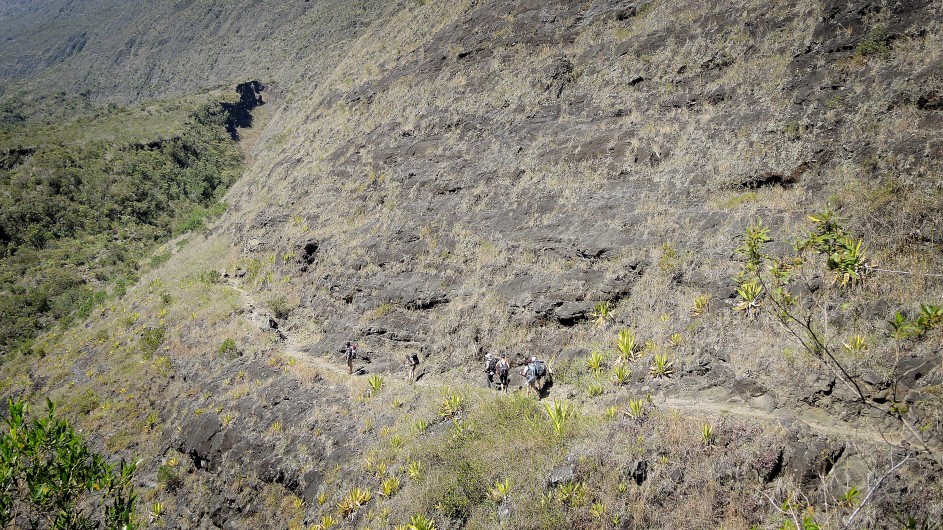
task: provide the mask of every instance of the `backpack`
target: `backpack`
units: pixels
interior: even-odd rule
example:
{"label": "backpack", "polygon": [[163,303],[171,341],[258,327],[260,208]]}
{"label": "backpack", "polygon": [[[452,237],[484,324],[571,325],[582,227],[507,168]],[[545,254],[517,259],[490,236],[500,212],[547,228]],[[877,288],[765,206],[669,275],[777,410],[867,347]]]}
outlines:
{"label": "backpack", "polygon": [[417,354],[412,354],[409,358],[410,365],[413,366],[417,366],[420,362],[420,360]]}
{"label": "backpack", "polygon": [[488,361],[487,366],[487,371],[489,372],[493,372],[495,371],[498,360],[497,358],[493,357]]}
{"label": "backpack", "polygon": [[508,363],[499,361],[496,365],[496,371],[499,375],[503,376],[508,373],[510,367]]}
{"label": "backpack", "polygon": [[534,369],[534,374],[538,377],[544,377],[546,374],[546,365],[544,361],[540,360],[533,361]]}

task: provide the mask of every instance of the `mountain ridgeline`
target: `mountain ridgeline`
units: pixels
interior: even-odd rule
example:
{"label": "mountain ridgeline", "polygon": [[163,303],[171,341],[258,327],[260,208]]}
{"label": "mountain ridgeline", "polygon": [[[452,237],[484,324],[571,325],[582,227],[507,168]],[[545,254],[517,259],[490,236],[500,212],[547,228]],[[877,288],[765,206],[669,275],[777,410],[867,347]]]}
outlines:
{"label": "mountain ridgeline", "polygon": [[[934,528],[943,517],[943,134],[943,5],[933,1],[806,0],[802,2],[565,0],[230,3],[0,2],[7,40],[0,44],[0,326],[0,395],[38,403],[49,396],[96,452],[136,462],[137,526],[174,528],[563,529],[684,528]],[[488,388],[483,370],[486,353],[506,354],[512,366],[510,392]],[[521,372],[533,356],[546,361],[552,375],[534,392]],[[347,340],[359,344],[351,375],[341,352]],[[420,357],[415,383],[407,379],[406,358]]]}

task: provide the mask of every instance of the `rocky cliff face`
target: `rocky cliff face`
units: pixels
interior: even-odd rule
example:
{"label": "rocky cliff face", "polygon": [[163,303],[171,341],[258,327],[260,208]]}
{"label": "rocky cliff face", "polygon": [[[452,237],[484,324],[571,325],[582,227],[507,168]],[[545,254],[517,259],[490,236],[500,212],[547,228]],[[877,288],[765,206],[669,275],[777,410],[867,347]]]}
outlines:
{"label": "rocky cliff face", "polygon": [[[718,326],[696,326],[688,355],[718,358],[736,375],[760,380],[766,388],[788,388],[773,379],[792,372],[761,352],[780,343],[758,326],[729,320],[739,234],[754,217],[787,232],[832,196],[856,213],[872,209],[874,200],[859,187],[905,186],[893,201],[918,201],[894,212],[883,208],[875,225],[855,218],[866,239],[880,241],[875,259],[889,264],[908,237],[939,245],[939,204],[939,113],[923,104],[939,92],[939,63],[927,46],[937,7],[919,2],[887,7],[808,4],[767,9],[746,23],[737,14],[757,7],[731,4],[706,11],[659,3],[640,9],[633,3],[539,3],[438,8],[435,19],[447,22],[406,45],[409,54],[356,65],[375,72],[344,87],[326,83],[310,102],[295,104],[272,156],[254,170],[265,177],[247,181],[233,196],[258,208],[225,227],[248,256],[275,255],[302,294],[291,322],[324,339],[310,346],[316,351],[347,336],[362,336],[379,350],[400,352],[421,347],[448,365],[467,365],[486,351],[508,350],[519,359],[531,354],[568,358],[599,340],[589,323],[594,305],[607,301],[621,308],[619,320],[657,336],[692,325],[684,314],[678,322],[660,322],[658,317],[688,307],[699,292],[711,295]],[[898,230],[904,217],[923,216],[913,235]],[[314,242],[302,269],[288,262]],[[335,75],[358,79],[344,64]],[[932,269],[939,255],[924,254]],[[737,326],[734,336],[717,330]],[[299,235],[297,223],[311,229]]]}
{"label": "rocky cliff face", "polygon": [[[170,338],[158,352],[172,368],[150,367],[155,383],[137,387],[138,400],[158,407],[165,428],[119,449],[147,453],[148,498],[169,499],[171,526],[236,528],[312,524],[331,514],[359,528],[385,528],[422,511],[443,527],[576,528],[774,526],[805,516],[836,528],[849,520],[854,506],[883,473],[905,458],[856,521],[877,527],[938,517],[940,329],[901,341],[885,337],[886,323],[898,310],[915,317],[920,303],[940,304],[943,231],[941,8],[938,2],[733,2],[521,1],[415,3],[324,22],[335,11],[326,3],[183,10],[181,21],[197,16],[208,35],[239,34],[223,51],[159,29],[86,36],[53,71],[127,74],[80,83],[122,101],[209,85],[240,76],[297,83],[268,107],[264,130],[250,148],[254,164],[227,196],[232,208],[207,235],[188,242],[165,267],[149,273],[121,307],[104,310],[98,321],[59,340],[78,351],[35,370],[72,372],[31,385],[67,397],[66,378],[116,396],[123,383],[82,376],[116,358],[93,340],[95,330],[120,322],[122,310],[148,315],[135,325],[166,325]],[[866,242],[872,267],[917,274],[874,272],[853,291],[840,291],[821,270],[804,280],[817,327],[840,364],[802,345],[773,316],[753,318],[735,310],[742,230],[758,217],[771,229],[773,252],[785,252],[827,201],[840,212],[849,231]],[[533,354],[552,360],[558,375],[544,397],[581,406],[581,422],[569,433],[551,430],[542,407],[476,390],[484,352],[507,352],[515,366]],[[619,385],[590,367],[591,352],[601,352],[606,371],[615,368],[614,337],[628,327],[646,344]],[[287,37],[310,25],[332,32],[351,24],[359,29],[342,41],[306,46]],[[345,375],[335,349],[353,338],[371,358],[358,378]],[[352,487],[379,488],[391,475],[403,479],[403,490],[344,509]],[[400,358],[419,351],[423,375],[415,388],[399,384]],[[517,490],[489,501],[488,487],[510,476]],[[654,377],[658,354],[673,362],[670,377]],[[219,283],[197,283],[197,272],[223,268]],[[118,54],[107,62],[90,53],[93,41]],[[132,14],[137,24],[150,25],[158,6]],[[139,329],[114,332],[132,351]],[[7,73],[34,71],[38,59],[24,59]],[[322,65],[310,81],[297,65]],[[868,347],[840,346],[854,336],[864,337]],[[172,292],[173,303],[161,299],[157,279]],[[192,58],[186,64],[166,60],[165,52]],[[86,421],[107,430],[102,411]],[[368,387],[369,375],[384,376],[384,386]],[[612,316],[597,323],[604,302]],[[236,352],[218,345],[235,337]],[[465,405],[447,410],[455,394]],[[591,492],[577,499],[576,483]]]}

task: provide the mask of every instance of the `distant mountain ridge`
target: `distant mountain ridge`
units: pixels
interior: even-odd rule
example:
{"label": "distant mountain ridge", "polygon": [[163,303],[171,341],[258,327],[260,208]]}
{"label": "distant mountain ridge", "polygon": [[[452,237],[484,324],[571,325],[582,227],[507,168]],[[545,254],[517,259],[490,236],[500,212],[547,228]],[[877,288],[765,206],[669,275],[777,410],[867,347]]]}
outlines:
{"label": "distant mountain ridge", "polygon": [[397,9],[397,4],[372,0],[343,1],[331,0],[276,2],[220,2],[204,0],[193,2],[128,2],[121,0],[69,0],[25,1],[1,0],[0,5],[0,77],[12,81],[30,78],[30,92],[84,92],[96,99],[127,103],[159,97],[177,96],[258,78],[279,82],[293,80],[314,84],[346,50],[346,45],[361,34],[370,23],[387,11]]}

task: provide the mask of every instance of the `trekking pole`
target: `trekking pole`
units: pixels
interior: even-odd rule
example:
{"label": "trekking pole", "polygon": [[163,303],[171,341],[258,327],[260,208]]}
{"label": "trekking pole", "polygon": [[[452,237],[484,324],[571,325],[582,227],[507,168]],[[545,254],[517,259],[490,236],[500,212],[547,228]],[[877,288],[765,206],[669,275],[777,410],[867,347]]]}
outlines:
{"label": "trekking pole", "polygon": [[935,277],[943,278],[943,274],[929,273],[924,273],[909,271],[886,269],[868,266],[866,269],[868,271],[874,271],[890,273],[897,274],[918,276]]}

